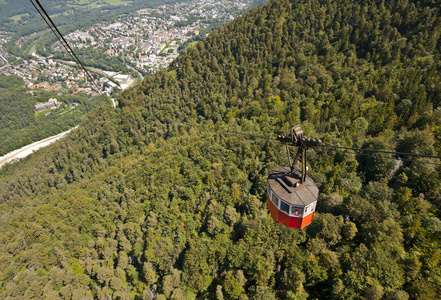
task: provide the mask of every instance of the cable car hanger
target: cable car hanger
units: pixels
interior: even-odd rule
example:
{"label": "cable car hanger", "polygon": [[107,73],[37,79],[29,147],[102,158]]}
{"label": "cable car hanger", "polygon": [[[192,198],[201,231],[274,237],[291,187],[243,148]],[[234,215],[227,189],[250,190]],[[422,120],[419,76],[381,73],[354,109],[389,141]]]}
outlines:
{"label": "cable car hanger", "polygon": [[[312,222],[319,193],[319,190],[313,179],[307,175],[307,157],[306,152],[309,147],[320,146],[324,144],[319,140],[306,138],[300,124],[291,129],[291,133],[288,137],[286,134],[278,135],[277,139],[285,145],[288,157],[289,167],[279,167],[271,171],[268,176],[267,204],[273,220],[282,224],[289,228],[301,229],[308,225]],[[292,162],[289,150],[289,145],[297,147],[297,154]],[[302,164],[302,169],[297,168],[297,163],[300,159]]]}
{"label": "cable car hanger", "polygon": [[[301,155],[302,167],[302,175],[300,183],[305,182],[307,169],[306,164],[307,157],[306,154],[306,150],[310,147],[317,146],[321,146],[324,144],[318,139],[310,139],[305,136],[300,124],[291,129],[291,135],[287,136],[284,132],[282,135],[278,135],[277,139],[281,142],[285,143],[286,151],[287,151],[290,168],[291,173],[294,174],[295,172],[295,167]],[[291,158],[288,145],[289,144],[298,148],[296,155],[293,162],[291,164]]]}

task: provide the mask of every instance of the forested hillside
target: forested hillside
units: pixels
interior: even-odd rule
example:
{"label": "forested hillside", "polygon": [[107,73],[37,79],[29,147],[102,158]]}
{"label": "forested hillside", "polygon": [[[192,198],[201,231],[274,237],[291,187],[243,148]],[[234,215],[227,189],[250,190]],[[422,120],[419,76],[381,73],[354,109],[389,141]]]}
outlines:
{"label": "forested hillside", "polygon": [[[31,94],[27,93],[28,89],[24,87],[24,83],[22,79],[14,74],[10,76],[0,76],[0,156],[29,144],[57,134],[76,126],[86,117],[87,113],[108,101],[105,97],[96,97],[91,100],[86,94],[79,94],[72,96],[67,94],[63,95],[59,95],[55,92],[35,91]],[[58,99],[62,104],[55,110],[47,110],[39,112],[35,110],[34,105],[46,102],[52,97]],[[74,103],[77,105],[75,108],[71,105]]]}
{"label": "forested hillside", "polygon": [[273,222],[266,207],[266,177],[271,169],[288,163],[282,144],[226,132],[239,132],[271,137],[300,123],[309,137],[322,139],[326,144],[428,154],[441,155],[441,82],[440,78],[441,28],[440,6],[434,1],[365,1],[273,0],[219,29],[176,60],[169,69],[148,77],[139,85],[120,94],[118,110],[103,106],[94,111],[68,138],[0,171],[0,298],[137,299],[437,299],[441,293],[441,169],[439,165],[404,160],[402,166],[385,156],[365,156],[317,148],[308,150],[310,166],[317,178],[321,194],[313,223],[302,231],[291,230]]}

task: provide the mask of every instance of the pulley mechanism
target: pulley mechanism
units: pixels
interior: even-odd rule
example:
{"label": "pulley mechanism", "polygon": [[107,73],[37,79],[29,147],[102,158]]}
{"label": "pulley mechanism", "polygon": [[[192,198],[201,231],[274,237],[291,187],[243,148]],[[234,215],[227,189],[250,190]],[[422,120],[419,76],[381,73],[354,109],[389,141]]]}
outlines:
{"label": "pulley mechanism", "polygon": [[[306,162],[307,161],[306,150],[310,147],[319,146],[324,145],[320,139],[310,139],[305,136],[300,124],[291,129],[291,134],[287,136],[284,132],[282,135],[278,135],[277,139],[281,142],[285,144],[289,162],[291,173],[286,175],[288,175],[286,179],[288,181],[294,186],[300,183],[304,183],[306,179],[306,173],[307,169]],[[293,162],[291,162],[291,158],[288,145],[298,147],[297,153],[295,157]],[[301,177],[297,176],[295,169],[297,163],[300,158],[302,162],[302,168]]]}

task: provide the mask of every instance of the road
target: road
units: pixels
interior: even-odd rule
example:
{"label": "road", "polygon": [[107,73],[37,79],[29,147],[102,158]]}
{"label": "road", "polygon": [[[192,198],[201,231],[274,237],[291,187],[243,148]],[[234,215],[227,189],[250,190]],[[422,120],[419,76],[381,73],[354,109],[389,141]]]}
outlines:
{"label": "road", "polygon": [[138,70],[127,64],[126,66],[134,71],[136,71],[139,75],[141,79],[141,81],[144,80],[144,75],[143,77],[142,72],[141,74]]}
{"label": "road", "polygon": [[25,146],[21,148],[8,153],[5,155],[0,157],[0,168],[5,164],[9,162],[13,162],[14,160],[18,160],[27,156],[31,154],[39,149],[43,147],[45,147],[58,140],[65,137],[69,132],[73,130],[78,127],[74,127],[74,128],[51,137],[42,140]]}
{"label": "road", "polygon": [[10,64],[9,63],[5,64],[5,65],[0,67],[0,70],[7,68],[11,67],[10,66]]}

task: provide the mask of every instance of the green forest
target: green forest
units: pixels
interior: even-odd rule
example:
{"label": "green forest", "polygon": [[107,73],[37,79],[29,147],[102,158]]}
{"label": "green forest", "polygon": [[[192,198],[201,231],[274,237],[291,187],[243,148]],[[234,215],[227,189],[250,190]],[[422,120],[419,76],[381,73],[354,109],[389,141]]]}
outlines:
{"label": "green forest", "polygon": [[[162,5],[180,2],[182,0],[132,0],[128,1],[124,0],[66,0],[62,1],[58,0],[41,0],[39,1],[51,16],[58,18],[56,24],[61,24],[65,25],[72,24],[72,18],[77,25],[85,23],[90,25],[89,21],[93,20],[96,22],[100,19],[108,17],[110,18],[146,7],[153,8]],[[47,24],[38,21],[41,19],[30,0],[0,0],[0,29],[20,33],[25,33],[29,34],[37,31],[40,22],[43,30]]]}
{"label": "green forest", "polygon": [[320,191],[319,200],[312,224],[302,230],[289,229],[273,221],[266,206],[267,175],[272,169],[289,164],[283,144],[251,136],[273,137],[301,123],[306,135],[330,145],[435,155],[441,155],[441,8],[435,0],[390,0],[272,0],[220,28],[176,59],[168,69],[147,77],[143,82],[119,95],[117,110],[106,104],[96,109],[66,138],[14,164],[4,166],[0,171],[0,298],[5,299],[332,299],[439,299],[441,292],[441,160],[402,156],[402,165],[393,157],[382,155],[363,155],[320,147],[308,149],[308,162]]}
{"label": "green forest", "polygon": [[[11,151],[62,132],[74,127],[87,117],[87,113],[105,103],[109,103],[106,97],[97,97],[91,98],[85,94],[77,94],[72,96],[67,94],[60,95],[55,92],[33,91],[33,94],[28,93],[21,78],[15,75],[8,76],[0,76],[0,157]],[[55,110],[47,110],[39,112],[35,110],[34,105],[47,102],[50,98],[54,98],[63,103]],[[74,102],[77,106],[73,107]]]}

